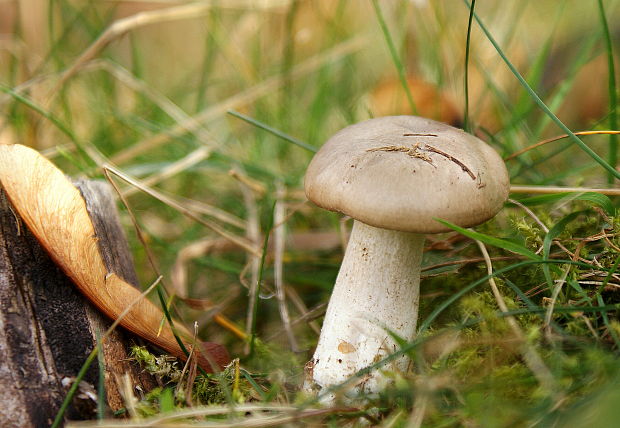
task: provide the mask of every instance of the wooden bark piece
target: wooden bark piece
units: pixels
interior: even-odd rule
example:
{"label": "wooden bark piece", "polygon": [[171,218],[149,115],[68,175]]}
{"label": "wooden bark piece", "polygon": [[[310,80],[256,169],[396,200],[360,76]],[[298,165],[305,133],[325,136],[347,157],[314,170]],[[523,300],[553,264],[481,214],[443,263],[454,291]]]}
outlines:
{"label": "wooden bark piece", "polygon": [[110,185],[103,181],[85,180],[78,180],[73,184],[80,190],[100,243],[99,249],[105,264],[109,271],[114,273],[131,285],[138,288],[138,279],[134,268],[133,259],[126,240],[115,205],[115,199]]}
{"label": "wooden bark piece", "polygon": [[[133,259],[116,209],[115,200],[111,187],[103,181],[81,180],[75,183],[83,197],[98,239],[100,253],[109,272],[117,274],[120,278],[137,288],[138,280],[134,267]],[[111,333],[109,339],[103,342],[103,352],[105,359],[105,386],[107,394],[107,402],[112,411],[117,411],[125,406],[119,390],[121,375],[126,373],[130,375],[133,385],[143,392],[153,389],[157,384],[154,378],[143,371],[134,363],[130,361],[128,353],[130,342],[143,342],[141,338],[137,337],[123,329],[119,329]],[[88,318],[91,324],[91,331],[105,332],[110,326],[111,322],[105,317],[92,305],[88,303],[87,308]]]}
{"label": "wooden bark piece", "polygon": [[[51,423],[66,394],[62,379],[75,377],[96,342],[96,329],[102,334],[110,324],[79,293],[70,281],[53,262],[20,220],[2,190],[0,199],[0,427],[44,427]],[[115,332],[104,345],[103,352],[106,364],[105,383],[110,406],[114,411],[123,406],[114,375],[130,372],[134,384],[148,390],[154,385],[154,381],[143,375],[129,363],[127,353],[128,343],[123,333]],[[112,224],[118,221],[114,205],[109,196],[103,197],[106,192],[100,184],[84,182],[80,185],[89,201],[87,205],[98,208],[90,210],[95,224]],[[129,282],[135,283],[135,275],[120,226],[116,223],[117,232],[99,235],[99,246],[105,248],[125,247],[125,255],[120,258],[111,258],[110,270],[126,277]],[[88,419],[94,416],[92,405],[73,406],[66,415],[70,419]],[[98,371],[95,363],[84,380],[93,385],[97,385]]]}

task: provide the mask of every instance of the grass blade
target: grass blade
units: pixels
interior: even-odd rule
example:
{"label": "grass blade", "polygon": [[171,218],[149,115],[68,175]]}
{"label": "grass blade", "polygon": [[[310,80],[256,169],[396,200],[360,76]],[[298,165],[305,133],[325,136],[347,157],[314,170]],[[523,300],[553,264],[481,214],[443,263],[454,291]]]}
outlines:
{"label": "grass blade", "polygon": [[268,125],[255,119],[248,116],[242,114],[233,110],[229,110],[227,113],[242,120],[250,124],[266,131],[293,144],[303,148],[311,152],[316,153],[318,149],[306,143]]}
{"label": "grass blade", "polygon": [[10,96],[15,100],[33,110],[48,120],[74,143],[77,149],[87,162],[90,167],[95,167],[97,164],[90,155],[84,145],[72,131],[61,121],[56,117],[38,105],[28,98],[1,84],[0,85],[0,91]]}
{"label": "grass blade", "polygon": [[[609,105],[609,126],[614,130],[618,129],[617,102],[617,93],[615,75],[615,70],[612,39],[608,25],[603,2],[602,0],[598,0],[600,18],[604,34],[604,38],[608,65],[608,83]],[[609,135],[609,145],[608,162],[613,167],[617,166],[618,156],[618,144],[616,135]],[[612,174],[608,174],[608,183],[612,185],[614,177]]]}
{"label": "grass blade", "polygon": [[260,295],[260,290],[263,278],[266,257],[268,250],[269,237],[274,225],[275,202],[274,201],[269,218],[269,222],[265,231],[265,234],[260,264],[259,272],[257,280],[257,287],[254,301],[248,303],[254,306],[253,314],[251,324],[250,339],[249,356],[253,355],[255,350],[256,334],[256,326],[258,306]]}
{"label": "grass blade", "polygon": [[466,132],[470,132],[469,115],[469,79],[468,77],[469,63],[470,43],[473,15],[475,8],[475,1],[477,0],[472,0],[468,21],[465,56],[464,77],[465,106],[464,109],[464,121],[463,125]]}
{"label": "grass blade", "polygon": [[500,248],[527,257],[532,260],[541,260],[541,257],[525,247],[514,242],[503,239],[497,238],[467,229],[458,226],[445,220],[435,219],[435,220],[448,227],[472,239],[478,240],[486,244]]}
{"label": "grass blade", "polygon": [[384,18],[377,0],[371,0],[380,26],[386,42],[388,46],[392,60],[397,70],[399,77],[407,98],[412,114],[417,115],[417,109],[406,80],[406,72],[394,45],[391,35]]}
{"label": "grass blade", "polygon": [[[548,115],[555,124],[567,134],[572,141],[594,160],[598,163],[615,178],[620,179],[620,172],[614,168],[589,147],[564,124],[546,105],[531,87],[510,61],[477,14],[474,11],[474,16],[477,22],[502,59],[516,78],[543,112]],[[463,0],[468,7],[472,8],[468,0]]]}
{"label": "grass blade", "polygon": [[97,328],[95,332],[96,333],[98,365],[98,374],[97,397],[97,420],[103,420],[105,417],[106,400],[105,375],[105,361],[102,348],[101,336],[100,332]]}
{"label": "grass blade", "polygon": [[84,378],[88,370],[95,359],[98,355],[99,347],[96,346],[91,352],[88,356],[86,360],[74,380],[52,424],[50,428],[56,428],[60,427],[63,422],[64,415],[72,401],[78,389],[80,383]]}
{"label": "grass blade", "polygon": [[[594,33],[580,44],[571,64],[564,77],[555,85],[555,89],[550,97],[548,104],[551,111],[557,111],[564,101],[569,92],[574,86],[578,73],[582,68],[592,57],[593,48],[600,37],[598,34]],[[533,135],[533,140],[539,140],[550,121],[549,116],[543,115],[538,120]]]}
{"label": "grass blade", "polygon": [[521,199],[516,199],[525,206],[531,206],[556,203],[561,201],[574,200],[578,200],[590,202],[600,207],[610,216],[615,216],[616,212],[615,206],[609,197],[600,193],[594,192],[586,192],[582,193],[578,192],[569,192],[565,193],[556,193],[552,194],[535,196]]}

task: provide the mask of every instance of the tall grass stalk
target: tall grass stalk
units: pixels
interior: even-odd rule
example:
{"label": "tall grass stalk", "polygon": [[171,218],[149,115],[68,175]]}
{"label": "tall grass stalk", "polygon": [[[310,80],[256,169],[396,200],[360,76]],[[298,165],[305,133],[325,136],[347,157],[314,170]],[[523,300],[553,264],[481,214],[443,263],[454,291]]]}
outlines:
{"label": "tall grass stalk", "polygon": [[466,43],[465,55],[464,74],[464,85],[465,103],[464,112],[463,127],[466,132],[471,132],[471,127],[469,119],[469,61],[471,42],[471,33],[473,16],[475,8],[475,4],[476,0],[472,0],[470,9],[469,13],[467,30]]}
{"label": "tall grass stalk", "polygon": [[[598,0],[598,6],[600,14],[600,21],[603,29],[606,52],[608,68],[608,85],[609,107],[609,125],[612,130],[618,130],[618,95],[616,83],[616,76],[614,60],[614,49],[605,11],[603,0]],[[609,135],[608,163],[615,169],[618,163],[618,139],[617,135]],[[616,177],[610,173],[608,176],[608,184],[612,184]]]}

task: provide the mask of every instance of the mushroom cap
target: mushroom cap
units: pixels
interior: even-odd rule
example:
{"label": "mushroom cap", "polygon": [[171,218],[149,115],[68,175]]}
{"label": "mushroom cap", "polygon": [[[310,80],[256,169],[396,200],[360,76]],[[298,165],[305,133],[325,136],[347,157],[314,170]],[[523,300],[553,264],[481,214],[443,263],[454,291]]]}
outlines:
{"label": "mushroom cap", "polygon": [[343,213],[371,226],[387,229],[419,233],[436,233],[451,230],[433,219],[440,218],[463,227],[475,226],[491,218],[502,208],[509,191],[509,177],[503,160],[491,147],[473,135],[440,122],[413,116],[388,116],[369,120],[346,127],[330,138],[312,159],[305,177],[305,192],[309,200],[326,209]]}

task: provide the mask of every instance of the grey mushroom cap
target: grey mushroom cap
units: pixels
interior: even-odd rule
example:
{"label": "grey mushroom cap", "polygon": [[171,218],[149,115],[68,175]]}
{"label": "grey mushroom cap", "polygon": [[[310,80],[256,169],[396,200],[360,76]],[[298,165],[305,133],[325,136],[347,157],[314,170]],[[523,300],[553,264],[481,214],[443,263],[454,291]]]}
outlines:
{"label": "grey mushroom cap", "polygon": [[509,178],[504,162],[494,149],[473,135],[440,122],[413,116],[389,116],[369,120],[346,127],[329,139],[312,159],[305,177],[305,192],[309,200],[326,209],[343,213],[371,226],[387,229],[419,233],[436,233],[450,230],[434,219],[440,218],[463,227],[475,226],[491,218],[502,208],[509,191]]}

